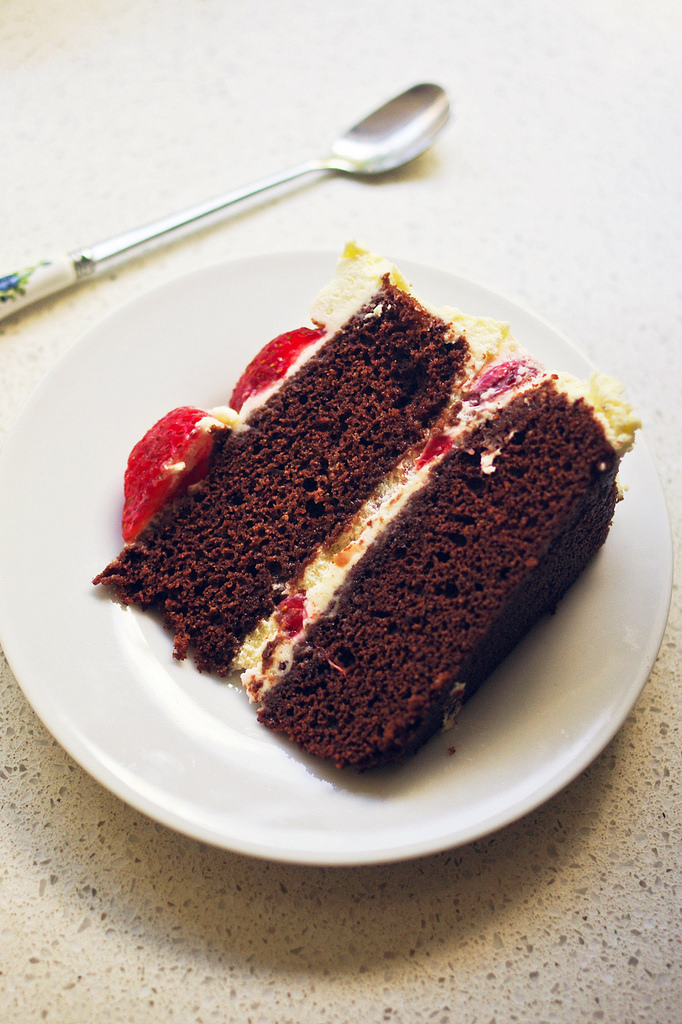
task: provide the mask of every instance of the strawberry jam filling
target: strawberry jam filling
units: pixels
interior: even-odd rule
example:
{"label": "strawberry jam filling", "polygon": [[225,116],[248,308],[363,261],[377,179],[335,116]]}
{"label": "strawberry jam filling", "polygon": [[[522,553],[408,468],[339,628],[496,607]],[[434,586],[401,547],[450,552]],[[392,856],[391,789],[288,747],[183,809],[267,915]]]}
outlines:
{"label": "strawberry jam filling", "polygon": [[473,405],[478,405],[485,401],[491,401],[507,391],[535,377],[539,372],[538,368],[521,360],[507,360],[493,365],[474,381],[467,395],[468,401]]}
{"label": "strawberry jam filling", "polygon": [[304,327],[280,335],[265,345],[247,367],[235,386],[230,402],[232,408],[238,413],[247,399],[260,393],[282,379],[304,350],[324,336],[325,330]]}
{"label": "strawberry jam filling", "polygon": [[298,593],[284,599],[279,605],[275,613],[275,620],[280,630],[285,636],[291,638],[302,631],[306,615],[306,596],[302,593]]}
{"label": "strawberry jam filling", "polygon": [[451,438],[444,434],[440,434],[431,438],[420,455],[415,464],[416,470],[419,470],[434,460],[446,454],[452,448],[453,442]]}

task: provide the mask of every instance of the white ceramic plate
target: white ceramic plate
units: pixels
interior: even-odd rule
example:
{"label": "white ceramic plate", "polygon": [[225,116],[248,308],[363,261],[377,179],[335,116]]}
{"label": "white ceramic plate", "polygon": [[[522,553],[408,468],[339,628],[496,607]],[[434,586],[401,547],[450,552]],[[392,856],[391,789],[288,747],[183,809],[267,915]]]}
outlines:
{"label": "white ceramic plate", "polygon": [[[454,729],[436,738],[406,766],[360,777],[326,767],[260,726],[240,689],[171,659],[171,639],[154,618],[116,605],[92,587],[90,580],[119,551],[122,474],[129,449],[154,420],[178,404],[224,404],[241,369],[267,339],[308,321],[308,303],[333,272],[335,255],[299,252],[234,262],[194,274],[131,303],[82,337],[42,381],[18,420],[0,456],[0,639],[23,691],[50,731],[82,766],[119,797],[164,824],[217,846],[279,860],[324,864],[354,864],[393,860],[440,850],[487,834],[538,806],[584,769],[612,738],[636,700],[654,662],[666,623],[671,587],[672,559],[669,525],[659,482],[643,439],[623,463],[622,480],[628,488],[606,545],[551,618],[542,621],[464,709]],[[545,323],[501,297],[446,273],[401,263],[425,299],[510,321],[517,337],[551,367],[585,375],[591,368],[584,357]]]}

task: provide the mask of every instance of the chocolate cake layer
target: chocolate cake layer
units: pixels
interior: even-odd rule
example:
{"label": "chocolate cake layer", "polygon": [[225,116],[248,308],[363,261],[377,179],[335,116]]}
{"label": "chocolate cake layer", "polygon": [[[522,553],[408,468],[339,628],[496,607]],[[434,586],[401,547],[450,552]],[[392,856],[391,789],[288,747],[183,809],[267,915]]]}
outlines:
{"label": "chocolate cake layer", "polygon": [[418,749],[443,724],[444,716],[468,697],[543,613],[551,611],[606,538],[616,499],[615,478],[618,460],[601,427],[584,401],[571,402],[547,382],[515,399],[475,432],[462,447],[452,450],[434,470],[427,485],[408,504],[350,572],[330,611],[312,624],[294,651],[293,667],[263,697],[259,721],[284,734],[312,754],[361,769],[396,762]]}
{"label": "chocolate cake layer", "polygon": [[215,430],[212,468],[206,478],[166,511],[94,580],[112,589],[120,601],[158,609],[175,637],[175,656],[183,659],[191,648],[198,668],[228,674],[236,647],[257,622],[273,610],[285,582],[296,575],[318,542],[337,533],[401,456],[437,418],[462,372],[467,355],[466,341],[448,336],[448,326],[385,278],[380,292],[247,419],[246,430]]}

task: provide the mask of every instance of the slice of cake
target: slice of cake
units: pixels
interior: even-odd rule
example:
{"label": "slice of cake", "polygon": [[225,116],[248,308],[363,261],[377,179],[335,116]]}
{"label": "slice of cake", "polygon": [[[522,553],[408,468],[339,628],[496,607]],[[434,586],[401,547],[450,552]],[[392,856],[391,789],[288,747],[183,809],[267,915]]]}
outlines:
{"label": "slice of cake", "polygon": [[[394,266],[350,244],[330,284],[312,307],[315,328],[282,335],[258,355],[235,387],[230,410],[193,411],[184,444],[168,441],[170,426],[163,420],[131,455],[124,522],[128,544],[95,581],[110,588],[120,601],[158,609],[175,638],[175,657],[184,658],[190,650],[198,667],[224,676],[237,669],[263,724],[285,734],[310,753],[362,769],[402,760],[440,728],[544,612],[551,610],[606,538],[617,496],[616,474],[621,456],[630,448],[637,423],[613,380],[595,374],[587,385],[548,372],[516,343],[507,325],[450,310],[432,310],[416,298]],[[134,476],[145,459],[153,465],[144,494],[150,514],[140,514]]]}

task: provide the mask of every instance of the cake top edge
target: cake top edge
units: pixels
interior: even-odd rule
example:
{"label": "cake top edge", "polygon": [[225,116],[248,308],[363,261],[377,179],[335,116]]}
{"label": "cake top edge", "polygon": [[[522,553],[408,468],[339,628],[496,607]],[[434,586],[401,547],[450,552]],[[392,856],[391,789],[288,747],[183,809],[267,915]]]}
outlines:
{"label": "cake top edge", "polygon": [[311,307],[311,319],[317,326],[324,327],[330,336],[380,292],[386,274],[392,285],[414,298],[427,312],[448,324],[448,335],[454,341],[463,335],[466,339],[472,364],[479,367],[498,355],[501,350],[521,348],[513,337],[508,323],[485,317],[468,315],[453,306],[436,307],[416,294],[411,284],[394,263],[366,248],[353,239],[346,244],[337,262],[335,274],[331,281],[320,290]]}
{"label": "cake top edge", "polygon": [[607,439],[619,457],[631,450],[634,444],[636,431],[643,425],[638,414],[624,397],[624,385],[613,377],[595,370],[586,381],[567,373],[556,373],[557,385],[572,401],[583,400],[591,407],[596,418],[603,426]]}
{"label": "cake top edge", "polygon": [[410,285],[395,265],[383,257],[372,252],[353,241],[348,241],[338,259],[335,274],[331,281],[320,290],[311,307],[311,318],[315,324],[325,328],[329,334],[334,333],[361,308],[377,294],[387,273],[392,284],[408,294],[413,294]]}

